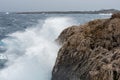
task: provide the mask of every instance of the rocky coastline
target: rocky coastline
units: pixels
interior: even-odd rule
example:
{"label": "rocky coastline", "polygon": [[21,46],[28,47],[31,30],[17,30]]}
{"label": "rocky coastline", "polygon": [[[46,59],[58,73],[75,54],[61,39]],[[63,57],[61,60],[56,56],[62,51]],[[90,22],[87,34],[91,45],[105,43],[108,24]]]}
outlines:
{"label": "rocky coastline", "polygon": [[38,12],[40,11],[36,12],[14,12],[17,14],[102,14],[100,13],[104,14],[115,13],[120,12],[120,10],[112,9],[102,9],[104,10],[91,11],[42,11]]}
{"label": "rocky coastline", "polygon": [[92,21],[89,22],[83,25],[77,26],[72,26],[64,30],[60,35],[57,40],[58,43],[62,46],[59,51],[55,65],[53,69],[52,76],[52,80],[120,80],[120,13],[116,13],[112,15],[111,18],[107,19],[99,19]]}

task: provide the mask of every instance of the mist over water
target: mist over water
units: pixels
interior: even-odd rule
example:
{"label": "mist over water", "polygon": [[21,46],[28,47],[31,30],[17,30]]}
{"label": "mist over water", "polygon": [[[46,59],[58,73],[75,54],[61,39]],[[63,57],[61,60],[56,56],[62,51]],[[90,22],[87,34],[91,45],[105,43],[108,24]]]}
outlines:
{"label": "mist over water", "polygon": [[49,18],[48,18],[43,21],[39,21],[39,23],[35,26],[30,27],[32,28],[28,28],[24,31],[18,31],[14,33],[7,35],[11,37],[9,37],[2,40],[6,45],[7,51],[3,54],[6,54],[7,55],[9,60],[6,66],[9,66],[0,71],[0,80],[49,80],[51,79],[51,75],[52,69],[54,65],[57,55],[58,49],[59,51],[59,47],[60,46],[56,45],[55,40],[58,36],[62,30],[69,26],[77,24],[77,22],[73,19],[69,17],[51,17]]}

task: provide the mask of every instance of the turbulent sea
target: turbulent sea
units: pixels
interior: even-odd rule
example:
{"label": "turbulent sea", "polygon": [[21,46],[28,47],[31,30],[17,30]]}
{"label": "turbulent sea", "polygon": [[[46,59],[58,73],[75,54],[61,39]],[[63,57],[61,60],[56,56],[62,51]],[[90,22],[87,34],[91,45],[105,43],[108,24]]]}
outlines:
{"label": "turbulent sea", "polygon": [[83,14],[22,14],[6,13],[2,12],[4,13],[0,13],[0,80],[50,80],[51,78],[52,69],[54,65],[57,55],[57,53],[60,47],[55,43],[55,39],[57,38],[61,31],[70,26],[74,25],[78,25],[83,24],[91,20],[104,18],[108,18],[111,16],[108,14]]}

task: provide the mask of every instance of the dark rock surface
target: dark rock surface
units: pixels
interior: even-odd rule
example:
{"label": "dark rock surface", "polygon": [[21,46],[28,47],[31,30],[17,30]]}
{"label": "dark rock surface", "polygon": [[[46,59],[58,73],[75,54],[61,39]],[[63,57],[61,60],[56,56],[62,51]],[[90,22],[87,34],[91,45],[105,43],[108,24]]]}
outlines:
{"label": "dark rock surface", "polygon": [[114,13],[110,19],[100,19],[92,21],[80,26],[73,26],[66,29],[61,33],[57,40],[62,46],[60,50],[59,51],[58,55],[53,71],[52,76],[52,80],[120,80],[120,14],[118,13],[115,14]]}

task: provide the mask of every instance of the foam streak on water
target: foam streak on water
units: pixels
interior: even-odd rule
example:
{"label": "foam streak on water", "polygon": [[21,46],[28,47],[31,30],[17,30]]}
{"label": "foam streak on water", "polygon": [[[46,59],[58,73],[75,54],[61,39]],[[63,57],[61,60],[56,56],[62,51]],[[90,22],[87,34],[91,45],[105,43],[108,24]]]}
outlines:
{"label": "foam streak on water", "polygon": [[12,34],[10,34],[11,38],[7,38],[2,41],[6,44],[7,49],[8,49],[5,54],[8,56],[9,62],[7,63],[8,67],[0,71],[0,80],[50,80],[51,76],[52,69],[54,65],[57,54],[57,52],[59,48],[54,42],[54,41],[63,29],[76,23],[73,19],[66,17],[50,17],[52,18],[47,18],[42,24],[41,21],[38,25],[31,28],[27,29],[23,32],[16,32]]}

